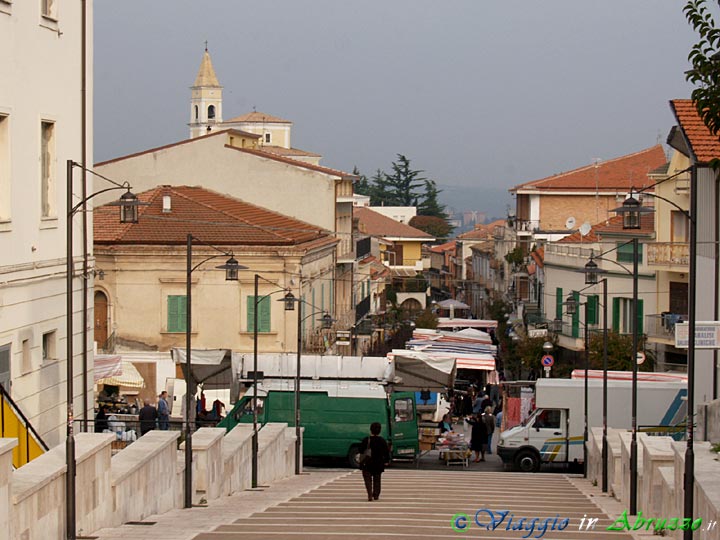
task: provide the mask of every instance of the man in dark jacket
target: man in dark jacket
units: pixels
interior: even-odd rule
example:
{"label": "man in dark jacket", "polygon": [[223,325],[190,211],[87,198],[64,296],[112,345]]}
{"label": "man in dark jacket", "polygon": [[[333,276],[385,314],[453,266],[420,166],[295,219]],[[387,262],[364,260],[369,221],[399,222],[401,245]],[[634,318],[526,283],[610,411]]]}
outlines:
{"label": "man in dark jacket", "polygon": [[387,442],[380,436],[381,428],[381,424],[377,422],[373,422],[370,427],[371,435],[363,439],[360,449],[360,457],[361,461],[360,465],[368,497],[368,501],[378,500],[381,490],[381,475],[384,471],[385,466],[389,463],[390,456]]}
{"label": "man in dark jacket", "polygon": [[147,400],[144,400],[144,406],[139,412],[140,429],[141,435],[144,435],[149,431],[155,428],[156,421],[158,417],[157,409]]}

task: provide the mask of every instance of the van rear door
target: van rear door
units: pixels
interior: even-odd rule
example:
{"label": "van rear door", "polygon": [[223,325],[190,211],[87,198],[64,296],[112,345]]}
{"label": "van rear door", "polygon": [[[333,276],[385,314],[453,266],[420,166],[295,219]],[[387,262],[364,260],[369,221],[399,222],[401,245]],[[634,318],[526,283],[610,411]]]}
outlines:
{"label": "van rear door", "polygon": [[391,433],[392,451],[394,457],[403,457],[414,458],[418,450],[418,434],[417,416],[415,406],[415,402],[411,394],[405,393],[400,393],[396,395],[393,394],[391,400],[391,418],[392,426]]}

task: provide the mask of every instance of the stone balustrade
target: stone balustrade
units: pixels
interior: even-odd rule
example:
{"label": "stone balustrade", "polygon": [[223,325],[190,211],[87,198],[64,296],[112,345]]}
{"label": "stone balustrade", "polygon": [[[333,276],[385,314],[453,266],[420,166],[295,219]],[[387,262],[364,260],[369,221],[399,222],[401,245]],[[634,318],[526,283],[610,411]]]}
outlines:
{"label": "stone balustrade", "polygon": [[[76,528],[78,535],[87,536],[105,527],[115,527],[129,521],[142,521],[151,515],[182,507],[184,500],[184,459],[182,450],[178,450],[179,432],[152,430],[113,456],[110,449],[115,434],[84,433],[76,435]],[[16,540],[61,540],[65,538],[65,486],[66,468],[64,444],[54,448],[16,471],[12,471],[12,449],[18,442],[13,439],[0,439],[0,538]],[[226,434],[224,429],[202,428],[193,435],[193,498],[204,496],[209,500],[249,488],[251,475],[252,426],[242,425]],[[295,465],[294,454],[295,430],[284,424],[268,424],[259,430],[258,475],[260,483],[267,485],[294,474]]]}
{"label": "stone balustrade", "polygon": [[706,440],[716,443],[720,442],[720,399],[703,404],[698,407],[697,422],[697,431],[696,435],[698,440]]}
{"label": "stone balustrade", "polygon": [[13,464],[12,459],[12,452],[18,443],[17,439],[0,438],[0,538],[11,538],[11,519],[10,515],[11,501],[11,494],[10,485]]}

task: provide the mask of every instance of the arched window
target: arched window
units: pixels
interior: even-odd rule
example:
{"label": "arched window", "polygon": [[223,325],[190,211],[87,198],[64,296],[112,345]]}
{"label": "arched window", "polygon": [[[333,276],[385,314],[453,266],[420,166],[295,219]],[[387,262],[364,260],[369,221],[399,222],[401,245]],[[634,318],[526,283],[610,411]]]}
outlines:
{"label": "arched window", "polygon": [[199,115],[199,109],[197,105],[196,104],[194,108],[195,116],[195,120],[197,120]]}
{"label": "arched window", "polygon": [[214,119],[215,117],[215,107],[214,105],[210,105],[208,108],[208,119]]}

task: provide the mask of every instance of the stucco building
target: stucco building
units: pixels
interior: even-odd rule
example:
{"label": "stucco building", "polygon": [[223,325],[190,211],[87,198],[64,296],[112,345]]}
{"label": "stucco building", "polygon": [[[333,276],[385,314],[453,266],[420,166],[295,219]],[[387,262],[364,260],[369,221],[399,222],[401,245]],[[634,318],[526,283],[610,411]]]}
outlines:
{"label": "stucco building", "polygon": [[[65,315],[66,253],[66,160],[92,163],[92,2],[87,2],[86,50],[86,92],[82,92],[81,2],[57,2],[0,2],[0,192],[0,376],[0,381],[48,445],[53,446],[64,440],[66,413],[66,319]],[[75,303],[74,344],[74,408],[77,419],[83,416],[83,389],[92,391],[92,329],[90,325],[85,351],[89,367],[83,384],[83,355],[82,282],[92,284],[92,274],[83,275],[81,221],[80,215],[75,222],[74,258],[77,278],[73,280]],[[76,168],[72,193],[82,194],[83,173]],[[87,175],[87,190],[91,191],[92,181]]]}

